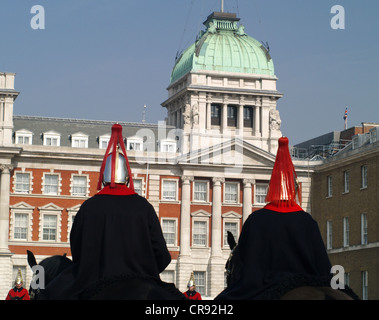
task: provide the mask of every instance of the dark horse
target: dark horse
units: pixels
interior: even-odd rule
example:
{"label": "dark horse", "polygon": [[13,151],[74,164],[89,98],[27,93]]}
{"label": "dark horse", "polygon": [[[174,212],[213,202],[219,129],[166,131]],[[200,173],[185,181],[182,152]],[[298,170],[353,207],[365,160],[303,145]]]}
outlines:
{"label": "dark horse", "polygon": [[[171,283],[167,283],[151,277],[121,275],[119,276],[111,277],[100,279],[91,285],[80,295],[79,299],[84,300],[184,300],[185,296]],[[44,268],[45,278],[45,288],[57,276],[68,267],[72,266],[72,261],[64,255],[57,255],[47,258],[38,263]],[[27,250],[28,263],[31,268],[38,265],[34,255],[31,251]],[[34,289],[30,285],[29,294],[32,299],[36,299],[43,289]]]}
{"label": "dark horse", "polygon": [[[350,300],[359,299],[353,291],[346,286],[346,290],[336,290],[326,286],[299,286],[297,287],[279,292],[277,298],[279,300]],[[229,286],[239,280],[240,270],[242,266],[242,262],[239,253],[237,244],[232,233],[228,231],[227,236],[228,243],[231,250],[230,256],[225,265],[227,286]]]}

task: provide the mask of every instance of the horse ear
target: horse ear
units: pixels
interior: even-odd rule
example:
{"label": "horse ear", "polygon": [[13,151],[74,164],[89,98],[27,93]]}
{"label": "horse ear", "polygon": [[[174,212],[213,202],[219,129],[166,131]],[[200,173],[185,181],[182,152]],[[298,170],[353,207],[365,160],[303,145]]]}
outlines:
{"label": "horse ear", "polygon": [[227,241],[231,250],[233,250],[236,245],[236,242],[233,235],[230,231],[227,231]]}
{"label": "horse ear", "polygon": [[67,254],[68,253],[64,253],[63,256],[65,258]]}
{"label": "horse ear", "polygon": [[33,268],[36,264],[37,266],[37,262],[34,255],[31,251],[27,250],[27,260],[30,267]]}

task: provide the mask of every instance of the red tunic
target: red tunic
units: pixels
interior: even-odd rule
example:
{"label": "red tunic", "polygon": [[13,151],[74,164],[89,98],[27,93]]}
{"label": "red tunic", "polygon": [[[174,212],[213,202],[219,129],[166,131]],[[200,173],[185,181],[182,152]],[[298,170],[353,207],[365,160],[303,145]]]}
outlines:
{"label": "red tunic", "polygon": [[30,298],[28,292],[25,288],[18,288],[14,287],[14,288],[10,290],[6,298],[6,300],[30,300]]}
{"label": "red tunic", "polygon": [[182,294],[186,295],[184,296],[190,300],[202,300],[200,293],[196,292],[197,291],[192,291],[192,292],[188,290],[189,291],[187,291]]}

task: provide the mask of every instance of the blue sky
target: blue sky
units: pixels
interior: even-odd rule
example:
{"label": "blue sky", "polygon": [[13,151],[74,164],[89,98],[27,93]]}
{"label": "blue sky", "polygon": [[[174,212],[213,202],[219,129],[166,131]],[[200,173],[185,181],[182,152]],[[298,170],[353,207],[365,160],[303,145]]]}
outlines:
{"label": "blue sky", "polygon": [[[152,124],[164,119],[167,111],[160,104],[167,99],[167,90],[176,52],[184,49],[194,41],[197,33],[205,27],[201,24],[210,13],[220,9],[220,0],[67,0],[63,1],[41,0],[0,0],[0,71],[16,72],[16,89],[21,92],[15,103],[14,114],[119,121],[141,122],[143,106],[147,105],[146,121]],[[241,24],[245,24],[245,32],[258,40],[268,42],[278,78],[277,89],[285,95],[277,103],[282,121],[282,131],[293,144],[336,130],[343,130],[343,112],[348,105],[348,126],[359,126],[363,122],[379,122],[379,104],[376,99],[379,88],[379,23],[377,16],[379,9],[379,0],[318,0],[225,0],[225,11],[237,13]],[[42,5],[45,10],[45,30],[32,30],[30,23],[34,15],[29,12],[34,5]],[[332,7],[338,4],[345,8],[345,30],[332,30],[330,23],[334,15],[330,12]]]}

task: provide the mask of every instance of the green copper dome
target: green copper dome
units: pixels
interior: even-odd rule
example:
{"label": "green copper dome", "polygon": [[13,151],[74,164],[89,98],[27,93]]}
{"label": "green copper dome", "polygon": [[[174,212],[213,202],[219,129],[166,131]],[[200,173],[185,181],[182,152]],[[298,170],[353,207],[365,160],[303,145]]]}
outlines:
{"label": "green copper dome", "polygon": [[275,76],[273,62],[266,48],[259,42],[253,38],[245,34],[243,25],[237,26],[238,19],[235,14],[230,13],[214,12],[209,16],[204,24],[207,27],[205,32],[202,31],[195,43],[188,47],[177,60],[171,75],[171,84],[189,72],[202,70],[247,73],[271,76]]}

